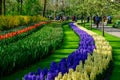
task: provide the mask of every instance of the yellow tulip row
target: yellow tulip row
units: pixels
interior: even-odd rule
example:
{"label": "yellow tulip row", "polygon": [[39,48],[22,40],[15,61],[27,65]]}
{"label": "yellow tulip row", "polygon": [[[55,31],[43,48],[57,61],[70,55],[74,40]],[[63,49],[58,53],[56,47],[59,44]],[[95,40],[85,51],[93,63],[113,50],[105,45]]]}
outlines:
{"label": "yellow tulip row", "polygon": [[4,30],[9,29],[16,27],[20,27],[19,26],[28,24],[33,23],[38,23],[38,22],[47,20],[47,19],[39,15],[37,16],[0,16],[0,30]]}
{"label": "yellow tulip row", "polygon": [[89,34],[94,38],[95,42],[96,50],[95,48],[92,55],[90,54],[88,54],[88,57],[84,64],[83,65],[81,61],[79,64],[80,65],[77,65],[75,72],[73,69],[69,69],[69,72],[63,75],[62,76],[61,72],[59,73],[57,77],[55,77],[55,80],[94,80],[98,78],[96,76],[103,73],[103,71],[107,69],[108,67],[109,62],[112,60],[112,49],[108,41],[105,40],[105,38],[95,33],[80,26],[75,23],[76,27],[77,26],[82,30],[83,30]]}

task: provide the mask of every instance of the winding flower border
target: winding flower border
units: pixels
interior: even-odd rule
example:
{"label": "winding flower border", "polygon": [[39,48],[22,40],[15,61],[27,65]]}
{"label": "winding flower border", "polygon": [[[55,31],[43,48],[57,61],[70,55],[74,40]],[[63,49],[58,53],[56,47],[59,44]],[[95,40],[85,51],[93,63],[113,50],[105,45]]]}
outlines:
{"label": "winding flower border", "polygon": [[95,42],[96,49],[94,49],[94,51],[92,55],[88,55],[88,57],[84,64],[80,62],[79,65],[78,64],[75,71],[71,68],[68,73],[66,73],[62,76],[61,72],[59,73],[57,77],[55,77],[55,80],[95,80],[97,75],[102,74],[103,71],[107,69],[109,63],[112,59],[112,50],[111,46],[110,46],[108,41],[106,41],[104,37],[100,36],[95,33],[84,28],[80,26],[75,23],[74,25],[82,30],[83,30],[89,34],[94,38]]}
{"label": "winding flower border", "polygon": [[[37,72],[30,72],[30,73],[25,75],[23,79],[24,80],[56,80],[88,80],[95,80],[97,75],[102,74],[103,71],[107,69],[109,63],[112,59],[112,49],[108,42],[103,38],[105,37],[100,36],[95,33],[84,28],[76,24],[70,23],[70,25],[75,32],[81,37],[81,44],[80,42],[79,47],[76,51],[69,55],[67,59],[63,58],[58,64],[56,62],[52,62],[49,70],[47,69],[43,69],[45,70],[38,69]],[[94,39],[95,41],[95,46],[94,43]]]}
{"label": "winding flower border", "polygon": [[56,62],[52,62],[50,66],[50,67],[49,71],[48,69],[43,69],[45,70],[38,69],[37,72],[30,72],[30,73],[25,75],[24,78],[24,80],[54,80],[56,76],[57,76],[60,71],[62,76],[63,75],[69,71],[69,69],[73,68],[71,69],[75,70],[77,65],[79,65],[79,62],[82,61],[82,63],[85,63],[85,59],[86,60],[88,55],[90,54],[90,55],[92,54],[94,49],[95,49],[95,45],[94,40],[89,34],[82,30],[81,30],[74,25],[72,24],[74,23],[70,23],[71,28],[81,37],[81,42],[80,40],[79,48],[74,52],[67,57],[69,58],[64,58],[57,64]]}

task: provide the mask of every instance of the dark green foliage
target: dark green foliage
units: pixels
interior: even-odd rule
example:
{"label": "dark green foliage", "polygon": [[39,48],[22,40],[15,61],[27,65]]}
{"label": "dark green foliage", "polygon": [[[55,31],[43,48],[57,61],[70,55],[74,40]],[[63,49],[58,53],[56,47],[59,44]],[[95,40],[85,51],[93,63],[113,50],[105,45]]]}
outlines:
{"label": "dark green foliage", "polygon": [[120,28],[120,20],[116,21],[113,25],[114,28]]}
{"label": "dark green foliage", "polygon": [[2,0],[0,0],[0,15],[2,15]]}
{"label": "dark green foliage", "polygon": [[[63,38],[63,32],[62,27],[53,27],[51,25],[47,25],[45,26],[41,29],[34,33],[20,40],[19,40],[16,42],[6,45],[4,45],[0,46],[0,73],[1,75],[10,73],[11,71],[19,69],[29,65],[41,59],[50,53],[48,52],[50,51],[54,51],[56,47],[60,44]],[[55,25],[57,26],[57,24]]]}

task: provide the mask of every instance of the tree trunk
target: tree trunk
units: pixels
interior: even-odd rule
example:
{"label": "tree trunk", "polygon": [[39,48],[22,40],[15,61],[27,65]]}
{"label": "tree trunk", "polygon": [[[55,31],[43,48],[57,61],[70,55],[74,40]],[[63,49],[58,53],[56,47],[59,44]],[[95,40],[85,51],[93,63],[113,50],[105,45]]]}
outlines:
{"label": "tree trunk", "polygon": [[65,4],[64,6],[64,0],[60,1],[62,2],[62,10],[64,16],[65,14],[64,8]]}
{"label": "tree trunk", "polygon": [[90,15],[91,19],[91,27],[90,25],[92,31],[92,15]]}
{"label": "tree trunk", "polygon": [[56,10],[54,10],[54,21],[56,18]]}
{"label": "tree trunk", "polygon": [[104,24],[103,15],[102,17],[102,35],[105,36],[104,33]]}
{"label": "tree trunk", "polygon": [[85,22],[86,24],[85,19],[85,15],[84,18],[84,28],[85,26]]}
{"label": "tree trunk", "polygon": [[2,0],[0,0],[0,15],[2,15]]}
{"label": "tree trunk", "polygon": [[22,15],[22,6],[23,0],[21,0],[21,6],[20,11],[20,15]]}
{"label": "tree trunk", "polygon": [[45,17],[46,8],[46,4],[47,2],[48,1],[44,0],[44,4],[43,13],[43,17]]}
{"label": "tree trunk", "polygon": [[3,2],[4,8],[4,16],[6,13],[6,7],[5,2],[7,1],[4,0],[4,4]]}
{"label": "tree trunk", "polygon": [[18,12],[18,16],[20,13],[19,4],[19,0],[17,0],[18,4],[17,6]]}

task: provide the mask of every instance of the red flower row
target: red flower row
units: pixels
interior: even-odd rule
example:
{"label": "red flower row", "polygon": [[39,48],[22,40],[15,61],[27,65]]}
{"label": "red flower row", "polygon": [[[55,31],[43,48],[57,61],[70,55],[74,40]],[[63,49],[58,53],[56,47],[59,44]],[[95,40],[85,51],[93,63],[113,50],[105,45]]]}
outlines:
{"label": "red flower row", "polygon": [[20,30],[13,32],[8,33],[3,35],[0,35],[0,40],[14,36],[28,31],[40,26],[43,24],[47,24],[47,22],[41,22],[32,26],[30,26],[21,30]]}

